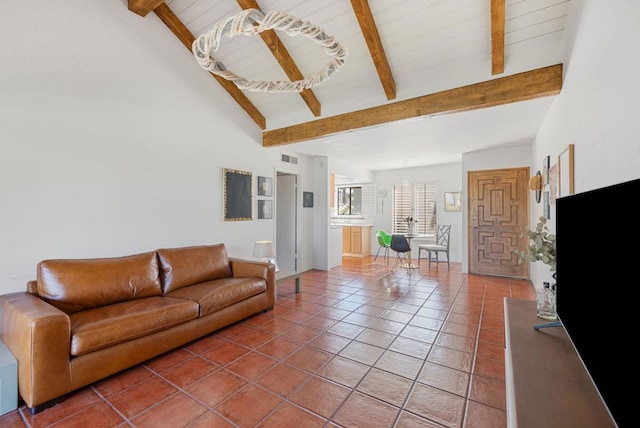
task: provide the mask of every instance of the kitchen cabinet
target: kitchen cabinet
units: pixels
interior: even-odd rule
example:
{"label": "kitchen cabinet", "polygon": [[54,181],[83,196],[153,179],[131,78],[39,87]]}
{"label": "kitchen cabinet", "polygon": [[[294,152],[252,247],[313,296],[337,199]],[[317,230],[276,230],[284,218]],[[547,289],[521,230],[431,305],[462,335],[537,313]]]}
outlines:
{"label": "kitchen cabinet", "polygon": [[345,226],[343,229],[343,256],[360,257],[370,256],[370,245],[371,226]]}

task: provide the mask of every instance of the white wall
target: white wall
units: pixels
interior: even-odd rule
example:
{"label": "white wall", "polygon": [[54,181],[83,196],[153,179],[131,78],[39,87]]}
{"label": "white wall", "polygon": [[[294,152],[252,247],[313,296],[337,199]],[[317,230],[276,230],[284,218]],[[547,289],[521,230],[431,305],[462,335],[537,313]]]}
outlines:
{"label": "white wall", "polygon": [[[193,61],[184,60],[192,55],[153,13],[143,19],[128,10],[124,1],[88,2],[80,0],[52,2],[39,1],[3,3],[0,19],[0,263],[0,293],[24,290],[26,281],[35,278],[37,261],[50,258],[111,257],[143,252],[158,248],[224,242],[231,256],[251,257],[254,239],[273,239],[274,220],[223,222],[222,169],[229,168],[253,172],[254,218],[257,175],[274,177],[274,166],[293,167],[279,162],[279,150],[261,147],[261,130],[217,83]],[[302,156],[296,169],[310,179],[312,164]],[[309,253],[302,260],[313,260]]]}
{"label": "white wall", "polygon": [[[637,101],[640,97],[640,56],[637,51],[640,44],[640,3],[636,0],[620,0],[612,3],[594,0],[572,0],[568,32],[570,37],[563,69],[563,89],[556,98],[534,142],[533,151],[536,169],[541,169],[544,156],[550,155],[552,164],[557,163],[557,156],[572,142],[575,146],[575,189],[576,193],[626,181],[640,177],[640,122],[637,116],[638,112]],[[610,229],[612,225],[602,225],[598,224],[597,209],[620,209],[613,207],[597,207],[593,213],[583,219],[588,230]],[[532,281],[536,285],[550,278],[547,265],[536,263],[532,267]],[[534,204],[533,219],[542,215],[542,204]],[[555,232],[555,204],[551,209],[551,227]],[[637,227],[637,225],[625,225],[621,230],[618,226],[616,233],[624,233],[624,227]],[[638,195],[630,195],[630,202]]]}
{"label": "white wall", "polygon": [[[314,190],[313,225],[313,240],[309,243],[313,244],[314,266],[320,269],[325,270],[329,269],[329,227],[329,162],[327,157],[316,157],[313,159],[314,169],[313,167]],[[305,209],[310,211],[310,208]]]}
{"label": "white wall", "polygon": [[[128,11],[124,1],[90,2],[75,0],[56,2],[38,0],[3,4],[0,20],[0,267],[0,293],[24,290],[26,281],[34,278],[37,261],[49,258],[117,256],[152,250],[159,247],[224,242],[233,256],[250,257],[254,239],[273,239],[273,220],[224,222],[222,218],[222,167],[251,171],[255,182],[257,175],[274,176],[275,167],[302,173],[303,191],[314,191],[316,207],[302,210],[302,270],[319,267],[314,260],[316,249],[325,255],[328,226],[320,232],[315,217],[328,224],[328,170],[315,172],[315,160],[301,156],[298,166],[279,162],[280,149],[262,149],[260,129],[213,79],[193,62],[184,60],[191,55],[153,14],[143,18]],[[569,23],[570,40],[564,65],[564,84],[531,147],[464,154],[461,165],[418,168],[410,174],[440,180],[442,192],[462,189],[466,200],[466,171],[529,165],[533,171],[541,169],[543,156],[554,158],[571,143],[575,144],[575,185],[579,192],[640,177],[640,123],[636,117],[640,89],[640,57],[634,48],[640,45],[640,1],[618,0],[613,8],[606,1],[572,0]],[[467,265],[466,207],[459,213],[438,212],[439,219],[453,224],[452,259]],[[379,189],[399,181],[406,172],[397,170],[373,173]],[[390,196],[386,198],[385,215],[376,216],[374,230],[390,227]],[[534,284],[546,279],[548,268],[542,264],[531,266]],[[532,203],[530,218],[540,217],[543,205]],[[599,227],[595,216],[592,227]]]}

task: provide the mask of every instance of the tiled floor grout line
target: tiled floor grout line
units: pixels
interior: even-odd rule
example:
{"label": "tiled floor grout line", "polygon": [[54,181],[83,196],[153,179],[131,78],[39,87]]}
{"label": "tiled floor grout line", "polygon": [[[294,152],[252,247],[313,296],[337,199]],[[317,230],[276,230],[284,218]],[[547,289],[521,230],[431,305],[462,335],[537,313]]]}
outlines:
{"label": "tiled floor grout line", "polygon": [[[493,382],[502,363],[494,346],[500,337],[496,317],[500,316],[493,301],[502,294],[523,294],[510,283],[494,282],[489,278],[447,271],[411,273],[383,269],[364,263],[333,272],[310,272],[305,275],[301,294],[295,293],[293,281],[278,286],[276,304],[271,312],[257,314],[217,331],[201,343],[192,342],[176,349],[181,351],[155,363],[155,358],[139,365],[157,379],[152,385],[162,381],[176,390],[168,396],[158,394],[158,401],[141,410],[143,405],[123,406],[126,399],[144,390],[132,391],[113,402],[116,396],[150,379],[138,373],[101,388],[98,384],[89,385],[98,400],[55,421],[77,423],[79,413],[99,403],[108,406],[121,420],[117,427],[135,426],[132,420],[144,416],[147,421],[171,408],[166,404],[182,394],[207,410],[201,414],[194,414],[193,423],[208,413],[235,427],[242,426],[240,413],[229,413],[234,399],[245,400],[263,391],[279,399],[269,398],[274,408],[255,413],[260,422],[272,423],[282,416],[306,413],[327,428],[342,426],[350,418],[348,409],[363,405],[376,409],[376,401],[390,428],[420,421],[439,426],[453,418],[443,418],[413,398],[444,393],[458,406],[454,417],[464,427],[470,412],[475,419],[489,411],[493,418],[505,412],[504,405],[485,394],[501,387]],[[207,390],[190,387],[222,371],[240,379],[246,384],[225,396],[219,391],[214,402],[205,395]],[[326,383],[340,387],[340,402],[315,405],[310,382]],[[34,418],[19,411],[26,428],[41,427]],[[376,390],[379,379],[391,379],[389,391]],[[198,371],[184,379],[176,377],[192,367]],[[479,367],[485,379],[474,387]],[[243,349],[242,356],[226,352],[236,347]],[[252,362],[261,364],[262,359],[267,363],[259,373]],[[226,344],[234,345],[217,353],[215,349]],[[466,384],[449,382],[466,377]],[[488,339],[489,348],[483,347],[481,338]],[[293,375],[289,381],[286,367],[291,367]],[[481,348],[484,356],[479,362],[477,353]],[[449,372],[451,379],[438,380]],[[278,366],[269,379],[265,375]],[[124,414],[139,411],[128,419]],[[213,386],[217,379],[212,378],[207,385]],[[98,407],[87,414],[99,412]],[[119,411],[112,402],[124,410]]]}
{"label": "tiled floor grout line", "polygon": [[[356,393],[360,393],[368,396],[376,400],[384,401],[378,398],[357,390],[358,387],[372,370],[375,368],[375,364],[382,358],[383,353],[381,353],[379,357],[371,364],[367,364],[369,368],[367,370],[360,379],[351,389],[351,390],[347,396],[337,408],[332,413],[327,420],[327,424],[332,423],[335,417],[346,404],[351,396]],[[338,356],[360,363],[362,363],[340,355],[340,352],[354,342],[365,343],[357,340],[358,335],[350,339],[349,343],[344,346],[333,358],[325,363],[322,367],[317,370],[314,374],[318,372],[322,368],[327,366],[332,360]],[[393,425],[395,425],[402,411],[402,408],[398,408],[398,413],[394,421]],[[318,375],[327,381],[341,385],[341,384],[329,379],[325,378],[321,375]],[[365,330],[375,322],[371,321],[366,326],[362,326]],[[359,307],[350,312],[352,315],[355,311],[367,303],[362,303]],[[303,387],[301,385],[296,389],[298,390]],[[385,403],[396,407],[398,407],[390,403]],[[400,335],[399,334],[395,334],[396,338]],[[348,298],[342,299],[347,301]],[[388,346],[384,350],[388,350]],[[305,382],[305,383],[310,381],[310,379]],[[388,308],[384,309],[388,311]],[[344,316],[341,320],[345,318]],[[368,344],[374,346],[374,345]]]}

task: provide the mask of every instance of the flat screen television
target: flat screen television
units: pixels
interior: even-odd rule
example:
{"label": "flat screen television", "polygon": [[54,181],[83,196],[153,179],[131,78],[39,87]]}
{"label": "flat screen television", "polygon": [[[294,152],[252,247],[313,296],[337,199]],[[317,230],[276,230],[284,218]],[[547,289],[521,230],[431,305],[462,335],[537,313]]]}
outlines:
{"label": "flat screen television", "polygon": [[638,407],[635,381],[640,360],[635,352],[640,312],[640,301],[636,296],[640,282],[637,269],[640,265],[640,214],[632,203],[640,197],[640,179],[630,181],[556,199],[557,279],[557,310],[559,318],[612,417],[619,427],[638,426]]}

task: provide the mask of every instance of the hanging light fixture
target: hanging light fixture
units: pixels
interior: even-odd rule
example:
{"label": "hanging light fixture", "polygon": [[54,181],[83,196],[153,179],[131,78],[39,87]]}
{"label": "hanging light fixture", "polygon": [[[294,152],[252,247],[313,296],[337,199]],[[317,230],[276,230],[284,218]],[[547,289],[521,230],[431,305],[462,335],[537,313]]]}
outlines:
{"label": "hanging light fixture", "polygon": [[[233,82],[241,89],[245,89],[256,92],[300,92],[318,85],[325,81],[344,64],[348,53],[347,49],[317,26],[303,21],[299,18],[276,11],[272,11],[265,14],[257,9],[245,9],[237,14],[217,22],[211,29],[198,37],[192,44],[192,51],[197,61],[202,68]],[[211,53],[217,51],[222,36],[232,37],[240,34],[250,36],[267,30],[280,30],[285,32],[290,36],[304,36],[319,44],[332,59],[328,64],[315,74],[304,79],[291,82],[287,81],[266,81],[250,80],[236,74],[225,67],[223,63],[214,59]]]}

